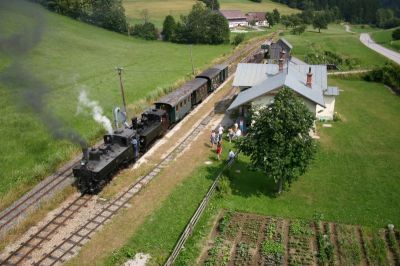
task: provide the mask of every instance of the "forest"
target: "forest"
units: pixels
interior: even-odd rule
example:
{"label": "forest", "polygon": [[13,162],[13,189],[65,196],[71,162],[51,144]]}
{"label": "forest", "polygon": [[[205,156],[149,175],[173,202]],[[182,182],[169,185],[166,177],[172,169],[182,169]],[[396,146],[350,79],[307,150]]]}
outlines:
{"label": "forest", "polygon": [[304,10],[317,10],[330,9],[336,7],[340,10],[341,15],[345,21],[353,23],[363,23],[376,24],[377,26],[387,28],[396,26],[400,24],[399,18],[400,16],[400,2],[395,0],[356,0],[352,1],[344,0],[272,0],[275,2],[282,3],[294,8],[298,8]]}

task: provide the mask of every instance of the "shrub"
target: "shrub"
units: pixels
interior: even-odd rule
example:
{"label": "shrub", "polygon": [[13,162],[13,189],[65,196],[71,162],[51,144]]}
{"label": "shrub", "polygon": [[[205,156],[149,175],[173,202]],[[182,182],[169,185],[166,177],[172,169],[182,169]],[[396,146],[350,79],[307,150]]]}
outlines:
{"label": "shrub", "polygon": [[240,43],[244,41],[245,37],[245,34],[237,34],[234,38],[232,42],[232,44],[236,46],[240,44]]}
{"label": "shrub", "polygon": [[227,195],[231,194],[231,187],[229,178],[225,176],[222,176],[219,181],[217,187],[218,196],[221,197],[227,196]]}
{"label": "shrub", "polygon": [[150,40],[156,40],[158,37],[158,32],[156,28],[155,29],[155,25],[149,22],[147,22],[143,24],[136,24],[133,29],[133,35],[143,39]]}
{"label": "shrub", "polygon": [[399,28],[395,30],[394,30],[392,34],[393,41],[394,40],[400,40],[400,28]]}
{"label": "shrub", "polygon": [[302,24],[304,25],[300,25],[292,29],[292,34],[299,35],[303,34],[304,33],[306,29],[306,25]]}
{"label": "shrub", "polygon": [[380,82],[388,86],[394,91],[398,94],[400,94],[400,75],[397,74],[400,73],[400,66],[396,64],[391,63],[387,63],[382,67],[376,68],[364,76],[364,80],[369,81],[376,82]]}

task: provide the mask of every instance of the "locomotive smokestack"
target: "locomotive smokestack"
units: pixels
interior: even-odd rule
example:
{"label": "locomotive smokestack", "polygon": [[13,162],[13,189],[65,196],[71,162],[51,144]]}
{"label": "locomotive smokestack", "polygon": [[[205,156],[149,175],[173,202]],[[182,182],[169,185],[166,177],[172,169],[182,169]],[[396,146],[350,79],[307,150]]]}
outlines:
{"label": "locomotive smokestack", "polygon": [[87,147],[83,147],[82,150],[83,155],[82,158],[81,165],[86,165],[89,160],[89,152]]}

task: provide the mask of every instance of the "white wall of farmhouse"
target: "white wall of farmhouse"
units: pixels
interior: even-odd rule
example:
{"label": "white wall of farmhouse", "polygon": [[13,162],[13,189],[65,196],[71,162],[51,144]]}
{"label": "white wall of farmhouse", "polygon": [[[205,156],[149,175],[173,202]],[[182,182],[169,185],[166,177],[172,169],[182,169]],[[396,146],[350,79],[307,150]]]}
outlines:
{"label": "white wall of farmhouse", "polygon": [[240,26],[248,26],[248,22],[246,20],[242,20],[234,21],[229,20],[229,28],[234,28]]}
{"label": "white wall of farmhouse", "polygon": [[[267,106],[273,103],[274,97],[276,95],[271,94],[267,94],[257,98],[252,101],[252,107],[263,106]],[[309,110],[311,112],[315,115],[317,106],[315,103],[305,98],[301,97],[301,98],[303,101],[303,102]]]}
{"label": "white wall of farmhouse", "polygon": [[326,108],[324,108],[318,105],[316,111],[317,109],[317,118],[320,120],[333,120],[334,111],[335,107],[335,97],[333,96],[324,96],[324,100]]}

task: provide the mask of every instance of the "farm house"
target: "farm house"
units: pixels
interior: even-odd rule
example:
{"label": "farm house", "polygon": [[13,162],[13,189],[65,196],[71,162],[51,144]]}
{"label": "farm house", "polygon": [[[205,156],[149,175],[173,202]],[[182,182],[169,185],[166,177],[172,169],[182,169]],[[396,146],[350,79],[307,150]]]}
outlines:
{"label": "farm house", "polygon": [[281,59],[279,64],[239,64],[236,73],[233,86],[238,87],[242,90],[237,96],[228,109],[228,110],[239,109],[241,115],[245,115],[250,108],[258,106],[267,106],[273,102],[274,97],[281,88],[287,87],[293,90],[300,97],[311,112],[320,120],[333,120],[335,104],[335,97],[339,95],[339,91],[337,87],[329,87],[327,80],[327,69],[325,65],[297,65],[289,61],[285,64]]}

